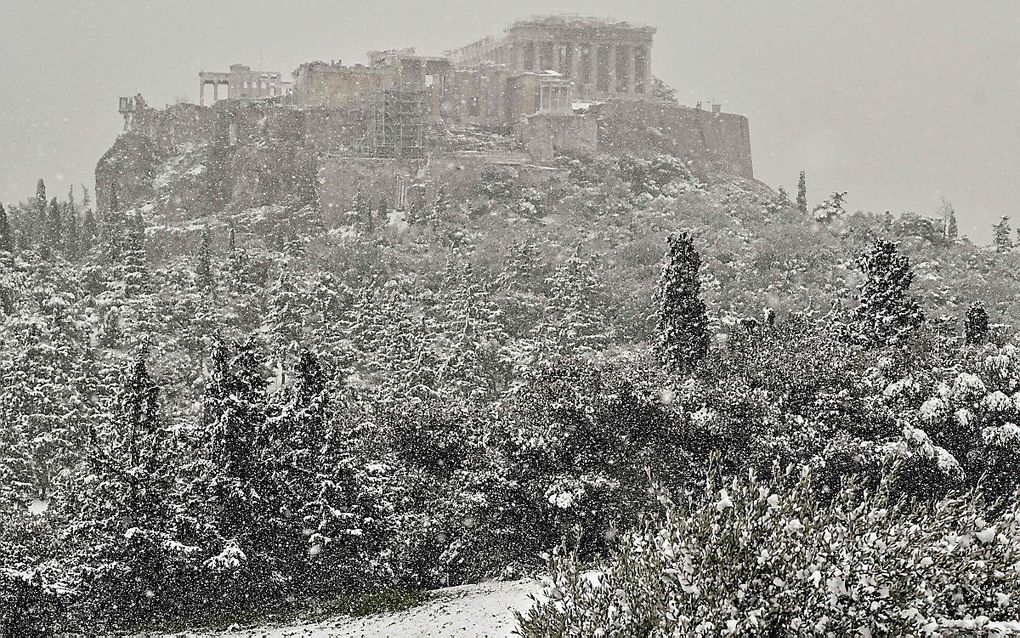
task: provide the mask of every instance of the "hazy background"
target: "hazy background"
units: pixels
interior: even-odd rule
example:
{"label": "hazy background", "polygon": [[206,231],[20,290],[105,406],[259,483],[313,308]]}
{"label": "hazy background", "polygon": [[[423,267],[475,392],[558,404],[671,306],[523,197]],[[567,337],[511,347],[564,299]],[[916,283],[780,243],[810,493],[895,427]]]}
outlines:
{"label": "hazy background", "polygon": [[254,0],[72,1],[0,0],[0,201],[21,201],[34,193],[36,179],[43,176],[51,193],[63,196],[71,183],[93,187],[93,166],[122,128],[116,97],[141,92],[153,107],[184,97],[197,102],[198,70],[225,70],[233,62],[288,74],[303,61],[341,59],[346,63],[364,62],[369,49],[413,46],[430,55],[502,30],[512,20],[537,13],[576,13],[616,17],[656,26],[652,72],[676,88],[682,103],[721,101],[724,109],[749,116],[756,177],[773,186],[783,185],[794,195],[798,171],[806,170],[811,204],[835,190],[847,190],[851,209],[933,212],[943,194],[956,205],[962,233],[987,242],[990,224],[1006,213],[1020,219],[1020,1],[820,0],[747,1],[685,0],[459,0],[427,2],[422,0]]}

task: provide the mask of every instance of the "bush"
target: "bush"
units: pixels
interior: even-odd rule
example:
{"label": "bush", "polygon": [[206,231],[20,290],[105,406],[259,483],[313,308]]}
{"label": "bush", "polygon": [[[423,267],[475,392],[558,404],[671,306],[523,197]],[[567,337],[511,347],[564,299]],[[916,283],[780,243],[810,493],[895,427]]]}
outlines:
{"label": "bush", "polygon": [[640,531],[623,536],[619,547],[589,573],[562,547],[549,559],[553,583],[528,614],[517,616],[523,636],[810,635],[819,634],[840,636],[933,635],[948,627],[987,633],[999,622],[1017,618],[1020,608],[1020,524],[1015,513],[1008,512],[988,521],[981,516],[976,495],[945,499],[930,505],[892,500],[884,490],[874,496],[847,488],[830,500],[820,500],[812,475],[805,471],[798,482],[784,476],[766,482],[753,475],[727,483],[710,478],[703,493],[677,507],[663,495],[663,513],[646,519]]}

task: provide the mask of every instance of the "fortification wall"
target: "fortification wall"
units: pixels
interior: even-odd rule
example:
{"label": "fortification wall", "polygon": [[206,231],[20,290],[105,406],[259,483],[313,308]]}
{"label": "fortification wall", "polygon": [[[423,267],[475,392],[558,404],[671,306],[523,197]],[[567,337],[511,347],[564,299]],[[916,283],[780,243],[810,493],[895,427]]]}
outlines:
{"label": "fortification wall", "polygon": [[753,168],[748,121],[745,116],[729,113],[715,113],[665,102],[635,100],[609,102],[591,107],[591,113],[599,120],[598,145],[601,152],[617,155],[628,154],[643,156],[665,153],[689,160],[695,172],[704,175],[721,170],[753,180]]}

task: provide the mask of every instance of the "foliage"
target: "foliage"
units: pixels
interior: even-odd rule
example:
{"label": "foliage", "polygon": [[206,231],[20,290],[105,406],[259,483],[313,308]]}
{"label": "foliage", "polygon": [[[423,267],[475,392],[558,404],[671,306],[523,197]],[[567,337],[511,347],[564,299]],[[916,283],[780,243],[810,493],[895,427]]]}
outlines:
{"label": "foliage", "polygon": [[703,492],[674,504],[663,495],[662,513],[648,518],[636,532],[625,534],[612,554],[587,573],[575,554],[562,546],[550,557],[551,585],[527,614],[518,616],[523,636],[800,635],[917,635],[958,630],[990,632],[997,621],[1012,621],[1020,610],[1020,578],[1013,556],[1020,546],[1020,525],[1012,510],[987,519],[973,494],[921,505],[893,498],[885,490],[870,494],[849,486],[831,497],[819,497],[813,475],[806,471],[798,482],[783,476],[764,481],[752,474],[726,482],[716,475],[707,481]]}
{"label": "foliage", "polygon": [[700,298],[700,273],[701,259],[693,245],[693,239],[687,232],[669,238],[667,259],[662,269],[658,291],[659,308],[657,328],[659,335],[657,346],[660,359],[668,370],[679,373],[688,371],[707,355],[709,343],[706,309],[704,302]]}

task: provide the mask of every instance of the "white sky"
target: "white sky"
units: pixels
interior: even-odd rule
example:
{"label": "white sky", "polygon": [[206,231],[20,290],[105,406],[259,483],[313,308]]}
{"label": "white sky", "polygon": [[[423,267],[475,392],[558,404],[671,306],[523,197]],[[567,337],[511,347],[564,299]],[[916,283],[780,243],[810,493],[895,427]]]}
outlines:
{"label": "white sky", "polygon": [[63,196],[71,183],[91,185],[95,163],[121,130],[116,97],[141,92],[151,105],[162,105],[182,96],[197,100],[198,70],[224,70],[235,61],[288,74],[302,61],[327,58],[362,63],[367,50],[415,45],[421,53],[436,53],[498,31],[514,19],[549,12],[607,15],[657,26],[652,71],[675,87],[683,103],[722,101],[724,109],[749,116],[756,177],[794,192],[798,170],[807,170],[810,201],[815,202],[834,190],[847,190],[851,209],[933,212],[942,194],[956,204],[962,232],[987,242],[990,224],[1006,213],[1020,223],[1020,0],[755,0],[445,0],[228,0],[89,0],[0,0],[0,201],[21,200],[34,193],[36,178],[44,177],[51,192]]}

